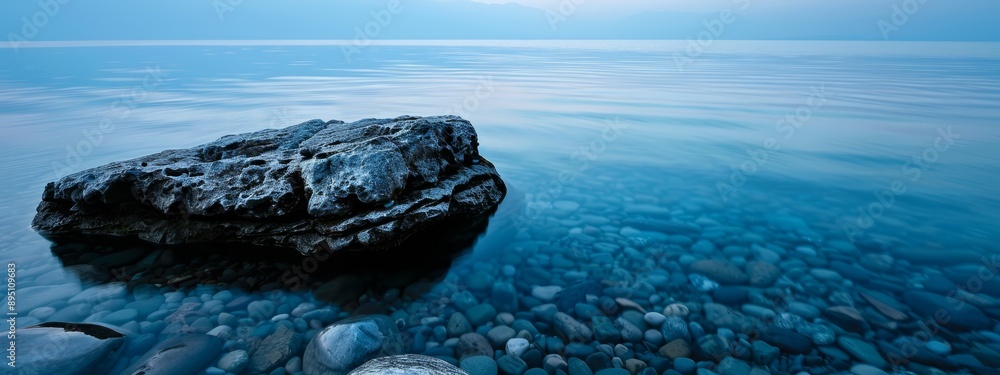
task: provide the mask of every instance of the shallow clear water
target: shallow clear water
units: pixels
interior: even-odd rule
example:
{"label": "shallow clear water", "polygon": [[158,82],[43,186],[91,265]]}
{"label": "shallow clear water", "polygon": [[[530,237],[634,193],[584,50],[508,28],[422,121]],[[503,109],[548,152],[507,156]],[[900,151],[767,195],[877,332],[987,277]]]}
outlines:
{"label": "shallow clear water", "polygon": [[[480,153],[494,163],[511,190],[488,230],[449,266],[446,276],[427,279],[431,292],[402,299],[384,299],[385,289],[362,289],[361,302],[378,301],[386,313],[433,316],[448,320],[454,308],[446,298],[479,279],[516,285],[523,317],[531,318],[533,286],[569,286],[585,279],[625,289],[605,291],[595,297],[628,297],[652,312],[676,301],[710,302],[710,294],[668,276],[691,274],[690,264],[704,258],[722,258],[739,266],[774,253],[788,283],[802,287],[818,280],[810,270],[830,268],[831,262],[862,263],[876,255],[889,255],[890,265],[877,273],[899,289],[865,286],[901,298],[904,289],[924,288],[934,274],[956,279],[998,253],[1000,210],[1000,43],[717,42],[701,55],[688,55],[683,42],[597,42],[440,43],[368,46],[347,62],[339,46],[190,46],[39,48],[7,51],[0,65],[0,119],[3,129],[0,195],[2,260],[17,263],[19,290],[57,285],[72,291],[91,288],[49,251],[50,244],[28,227],[45,183],[66,173],[168,149],[191,147],[230,134],[291,125],[314,118],[346,120],[411,115],[459,114],[474,123],[480,136]],[[865,281],[820,278],[821,289],[786,287],[791,299],[824,308],[839,304],[830,290],[852,292]],[[315,298],[308,289],[251,294],[252,299],[273,300],[279,314]],[[71,294],[22,292],[18,303],[64,309]],[[979,306],[996,326],[998,290],[969,291],[987,302]],[[227,287],[216,284],[185,290],[193,301]],[[20,310],[20,326],[45,321],[50,314]],[[247,318],[247,338],[273,330]],[[411,338],[422,329],[404,325],[408,351],[417,352]],[[957,352],[971,336],[950,338]],[[336,309],[351,312],[359,303],[351,300]],[[178,310],[182,301],[165,302],[161,309]],[[212,325],[218,324],[218,313],[204,312]],[[490,291],[475,291],[476,298],[489,301]],[[150,298],[128,294],[125,301]]]}

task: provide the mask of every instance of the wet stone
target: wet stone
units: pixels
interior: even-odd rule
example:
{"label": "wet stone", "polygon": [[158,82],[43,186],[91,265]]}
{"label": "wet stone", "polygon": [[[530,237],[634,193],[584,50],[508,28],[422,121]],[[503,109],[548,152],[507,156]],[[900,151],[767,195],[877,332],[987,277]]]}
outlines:
{"label": "wet stone", "polygon": [[501,326],[497,326],[489,330],[486,336],[491,345],[496,349],[503,349],[507,342],[515,337],[516,333],[513,329],[507,326]]}
{"label": "wet stone", "polygon": [[556,329],[570,342],[589,342],[593,336],[592,331],[585,325],[577,321],[572,317],[562,312],[559,312],[554,315],[553,321]]}
{"label": "wet stone", "polygon": [[860,339],[844,336],[842,336],[837,339],[838,346],[855,358],[862,362],[876,367],[882,369],[888,368],[889,364],[880,354],[877,348],[873,345]]}
{"label": "wet stone", "polygon": [[594,337],[598,342],[605,343],[616,343],[621,339],[619,331],[607,317],[596,315],[591,318]]}
{"label": "wet stone", "polygon": [[692,353],[691,348],[687,341],[680,339],[671,341],[661,347],[658,352],[662,356],[671,359],[671,360],[684,357],[690,357]]}
{"label": "wet stone", "polygon": [[728,357],[724,359],[716,366],[715,371],[720,375],[749,375],[751,370],[750,365],[740,360],[733,357]]}
{"label": "wet stone", "polygon": [[796,354],[805,354],[812,350],[812,342],[806,337],[789,329],[772,326],[759,331],[760,339],[780,349],[784,352]]}
{"label": "wet stone", "polygon": [[478,333],[473,332],[464,334],[459,338],[459,340],[457,349],[460,361],[461,360],[469,357],[482,355],[491,357],[493,353],[493,349],[488,340]]}
{"label": "wet stone", "polygon": [[661,327],[661,331],[664,341],[669,342],[679,339],[686,341],[691,341],[691,336],[689,332],[687,322],[679,317],[671,316],[672,317],[667,317]]}
{"label": "wet stone", "polygon": [[449,319],[446,326],[447,337],[458,337],[466,333],[472,332],[472,325],[461,312],[455,312]]}
{"label": "wet stone", "polygon": [[722,284],[731,285],[738,285],[747,281],[747,276],[740,268],[728,261],[715,259],[708,259],[695,262],[690,267],[691,272],[706,276]]}
{"label": "wet stone", "polygon": [[718,361],[730,355],[732,349],[730,343],[724,338],[715,334],[709,334],[698,339],[697,344],[700,354],[705,357],[715,361]]}

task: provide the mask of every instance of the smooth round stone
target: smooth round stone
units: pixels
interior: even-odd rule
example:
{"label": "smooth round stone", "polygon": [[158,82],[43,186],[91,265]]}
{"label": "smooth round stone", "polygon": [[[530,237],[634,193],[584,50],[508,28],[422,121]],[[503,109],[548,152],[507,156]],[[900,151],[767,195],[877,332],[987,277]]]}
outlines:
{"label": "smooth round stone", "polygon": [[127,301],[123,299],[116,299],[114,300],[106,301],[99,304],[93,307],[92,311],[96,312],[99,311],[114,311],[123,309],[127,305]]}
{"label": "smooth round stone", "polygon": [[806,257],[815,257],[818,255],[816,250],[812,248],[804,246],[799,246],[795,248],[796,252]]}
{"label": "smooth round stone", "polygon": [[507,264],[502,267],[501,271],[504,276],[509,277],[513,277],[516,273],[516,268],[512,265]]}
{"label": "smooth round stone", "polygon": [[33,317],[40,320],[44,320],[49,317],[56,313],[56,309],[52,307],[44,306],[46,307],[40,307],[33,310],[29,313],[29,316]]}
{"label": "smooth round stone", "polygon": [[825,269],[811,269],[809,272],[813,277],[822,282],[835,283],[842,281],[843,279],[841,275],[834,271]]}
{"label": "smooth round stone", "polygon": [[516,332],[511,328],[507,326],[496,326],[488,331],[486,336],[491,345],[495,348],[501,348],[510,340],[516,336]]}
{"label": "smooth round stone", "polygon": [[734,341],[735,339],[735,334],[731,329],[725,328],[720,328],[717,330],[717,334],[727,339],[727,340]]}
{"label": "smooth round stone", "polygon": [[592,371],[582,359],[573,357],[568,360],[568,375],[593,375]]}
{"label": "smooth round stone", "polygon": [[231,301],[234,298],[233,293],[227,290],[224,290],[219,292],[212,296],[212,300],[213,299],[218,301],[227,302]]}
{"label": "smooth round stone", "polygon": [[951,347],[946,344],[939,341],[928,341],[925,346],[931,352],[940,356],[944,356],[951,353]]}
{"label": "smooth round stone", "polygon": [[[567,357],[574,357],[578,359],[582,359],[596,352],[595,348],[587,344],[579,343],[571,343],[565,346],[565,352]],[[570,359],[572,362],[572,358]]]}
{"label": "smooth round stone", "polygon": [[531,291],[532,296],[544,302],[551,302],[555,300],[555,299],[562,290],[562,287],[558,286],[535,286]]}
{"label": "smooth round stone", "polygon": [[291,316],[296,317],[303,317],[307,313],[316,309],[316,305],[312,303],[308,302],[302,302],[291,311]]}
{"label": "smooth round stone", "polygon": [[889,364],[881,355],[874,345],[864,340],[846,336],[837,337],[837,343],[839,347],[850,354],[855,358],[864,363],[872,365],[878,368],[888,368]]}
{"label": "smooth round stone", "polygon": [[215,366],[227,372],[237,374],[243,371],[247,366],[249,362],[249,357],[247,352],[243,350],[235,350],[222,356]]}
{"label": "smooth round stone", "polygon": [[138,312],[133,309],[126,309],[122,310],[116,311],[106,315],[100,320],[106,323],[114,325],[121,325],[127,322],[134,320],[138,316]]}
{"label": "smooth round stone", "polygon": [[507,374],[514,375],[520,375],[524,374],[528,370],[528,366],[525,361],[517,357],[510,355],[505,355],[500,357],[497,361],[498,368]]}
{"label": "smooth round stone", "polygon": [[662,333],[656,329],[650,329],[644,332],[644,337],[645,341],[657,346],[663,344],[664,340]]}
{"label": "smooth round stone", "polygon": [[224,312],[219,314],[218,318],[218,322],[220,325],[224,325],[232,327],[235,327],[239,325],[239,321],[235,316]]}
{"label": "smooth round stone", "polygon": [[473,326],[480,326],[491,321],[496,317],[497,313],[496,309],[492,305],[483,303],[475,306],[467,310],[465,315]]}
{"label": "smooth round stone", "polygon": [[498,314],[495,321],[501,325],[505,325],[509,326],[510,325],[514,322],[515,318],[513,314],[506,312],[502,312]]}
{"label": "smooth round stone", "polygon": [[490,356],[475,356],[464,359],[460,363],[460,368],[470,374],[468,375],[496,375],[498,370],[497,364]]}
{"label": "smooth round stone", "polygon": [[247,309],[249,317],[255,320],[268,320],[275,315],[276,307],[273,301],[264,301],[254,301],[249,303]]}
{"label": "smooth round stone", "polygon": [[271,319],[271,320],[275,322],[288,319],[289,318],[289,314],[280,314],[275,316]]}
{"label": "smooth round stone", "polygon": [[302,362],[301,357],[296,356],[290,359],[286,364],[284,368],[289,374],[295,374],[302,370],[301,369]]}
{"label": "smooth round stone", "polygon": [[873,366],[865,364],[859,364],[854,366],[850,368],[851,373],[855,375],[888,375],[885,371]]}
{"label": "smooth round stone", "polygon": [[69,299],[68,304],[86,303],[91,304],[97,304],[105,301],[124,298],[127,294],[126,286],[122,283],[112,283],[108,284],[96,286],[75,294]]}
{"label": "smooth round stone", "polygon": [[755,305],[747,304],[742,305],[742,311],[746,314],[755,317],[768,321],[775,319],[776,314],[773,310],[763,307]]}
{"label": "smooth round stone", "polygon": [[683,304],[679,303],[675,303],[665,307],[663,313],[664,316],[671,316],[686,317],[689,313],[689,308]]}
{"label": "smooth round stone", "polygon": [[811,305],[799,302],[792,302],[788,304],[788,312],[795,314],[801,317],[806,320],[811,321],[819,317],[821,313],[819,309]]}
{"label": "smooth round stone", "polygon": [[618,317],[614,322],[615,327],[620,330],[620,334],[623,341],[628,342],[639,342],[643,338],[644,334],[642,330],[638,327],[622,317]]}
{"label": "smooth round stone", "polygon": [[554,372],[557,370],[565,371],[568,366],[567,362],[561,356],[557,354],[550,354],[545,356],[543,360],[543,368],[548,372]]}
{"label": "smooth round stone", "polygon": [[712,242],[705,240],[699,240],[691,246],[691,250],[697,253],[705,254],[709,254],[713,253],[717,250],[715,246]]}
{"label": "smooth round stone", "polygon": [[561,201],[556,201],[552,203],[552,207],[556,209],[556,210],[570,212],[578,210],[581,204],[572,201],[560,200]]}
{"label": "smooth round stone", "polygon": [[652,327],[657,328],[661,326],[666,320],[666,315],[656,312],[649,312],[644,315],[644,321]]}
{"label": "smooth round stone", "polygon": [[521,338],[512,338],[507,341],[505,348],[507,354],[519,357],[529,348],[529,343],[527,339]]}
{"label": "smooth round stone", "polygon": [[686,358],[676,358],[673,362],[674,369],[683,374],[690,374],[694,372],[697,368],[696,363],[692,359]]}

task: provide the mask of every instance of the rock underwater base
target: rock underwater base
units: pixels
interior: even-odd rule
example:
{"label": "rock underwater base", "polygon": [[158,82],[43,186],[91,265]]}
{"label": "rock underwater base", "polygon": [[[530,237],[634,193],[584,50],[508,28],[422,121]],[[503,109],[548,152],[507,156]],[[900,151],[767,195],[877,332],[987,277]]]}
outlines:
{"label": "rock underwater base", "polygon": [[495,210],[506,194],[506,187],[493,165],[478,154],[478,137],[471,123],[456,116],[400,117],[393,119],[368,119],[350,123],[314,120],[283,129],[272,129],[224,137],[216,141],[189,149],[171,150],[78,172],[47,185],[31,227],[49,238],[72,234],[136,237],[158,244],[177,244],[231,242],[263,246],[293,248],[306,255],[321,249],[389,248],[412,235],[446,221],[482,217]]}

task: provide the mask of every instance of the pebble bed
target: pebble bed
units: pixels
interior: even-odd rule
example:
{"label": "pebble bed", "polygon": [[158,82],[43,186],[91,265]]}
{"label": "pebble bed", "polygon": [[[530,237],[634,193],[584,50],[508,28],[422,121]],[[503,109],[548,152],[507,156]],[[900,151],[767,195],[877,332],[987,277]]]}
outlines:
{"label": "pebble bed", "polygon": [[[312,361],[338,361],[358,366],[366,360],[366,350],[383,345],[379,338],[392,337],[403,345],[385,352],[422,354],[442,359],[473,375],[496,374],[644,375],[665,374],[821,374],[948,373],[995,374],[1000,364],[1000,278],[995,278],[997,256],[970,249],[952,249],[945,258],[940,252],[907,245],[903,240],[869,236],[854,243],[841,239],[840,227],[816,225],[779,207],[780,202],[742,205],[738,210],[711,199],[674,199],[669,192],[639,193],[607,176],[563,193],[532,217],[495,218],[492,229],[469,254],[456,260],[443,277],[425,277],[396,287],[370,288],[360,276],[335,277],[306,291],[291,291],[242,276],[237,269],[215,283],[156,285],[181,276],[173,268],[158,276],[130,275],[123,280],[82,288],[75,284],[53,285],[54,273],[37,271],[50,266],[22,261],[22,278],[35,278],[20,292],[33,295],[21,305],[31,310],[18,320],[21,327],[47,321],[99,322],[119,327],[129,338],[113,374],[133,365],[158,342],[188,334],[213,335],[225,341],[219,350],[191,353],[191,360],[209,363],[203,374],[310,374],[303,364]],[[312,353],[307,349],[323,329],[352,317],[386,317],[393,327],[379,334],[340,342],[359,349]],[[586,186],[609,186],[623,193],[601,197],[587,193]],[[245,292],[234,280],[258,290]],[[525,201],[535,204],[530,191]]]}

